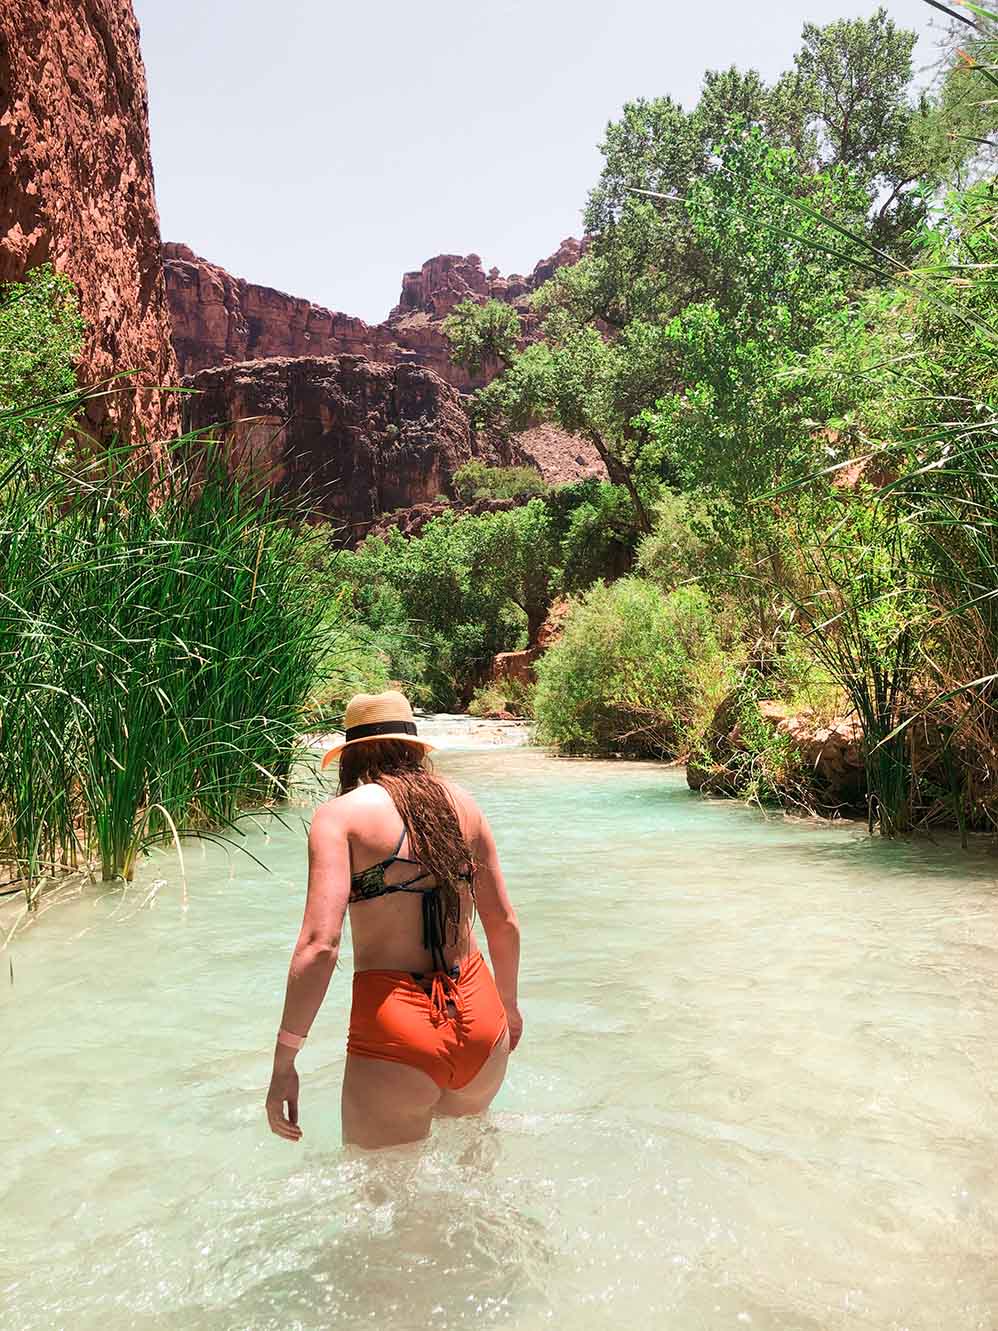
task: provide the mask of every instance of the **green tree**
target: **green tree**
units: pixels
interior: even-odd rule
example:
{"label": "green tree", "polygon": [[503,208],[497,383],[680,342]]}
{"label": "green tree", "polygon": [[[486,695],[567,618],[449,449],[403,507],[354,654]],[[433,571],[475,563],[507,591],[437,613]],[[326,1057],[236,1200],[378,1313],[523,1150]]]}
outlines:
{"label": "green tree", "polygon": [[551,516],[543,499],[535,498],[524,505],[506,512],[485,515],[460,527],[466,553],[469,582],[497,601],[508,600],[525,616],[528,644],[535,641],[551,603],[557,570],[558,553]]}
{"label": "green tree", "polygon": [[640,530],[649,531],[647,486],[657,484],[641,450],[640,432],[633,423],[661,373],[657,331],[649,325],[628,327],[617,340],[606,339],[594,325],[578,325],[556,313],[545,325],[545,341],[531,346],[514,360],[508,373],[479,393],[473,409],[480,418],[502,422],[511,429],[522,428],[538,417],[557,421],[565,430],[589,439],[605,464],[611,482],[627,488]]}
{"label": "green tree", "polygon": [[725,685],[728,665],[716,639],[710,603],[700,588],[684,587],[665,596],[649,582],[630,576],[608,586],[599,581],[573,603],[563,637],[540,659],[534,703],[541,737],[575,753],[623,752],[640,757],[673,757],[684,750],[687,736],[705,706],[708,710]]}
{"label": "green tree", "polygon": [[407,538],[395,528],[382,537],[370,538],[356,551],[339,554],[331,574],[331,593],[349,598],[351,615],[369,627],[385,652],[395,676],[414,686],[424,702],[447,709],[466,701],[486,675],[496,653],[525,646],[543,622],[557,581],[559,549],[551,518],[543,499],[536,499],[506,512],[463,517],[450,512],[432,520],[419,537]]}
{"label": "green tree", "polygon": [[0,413],[8,413],[0,423],[0,452],[9,457],[41,457],[61,442],[77,406],[75,365],[82,347],[84,330],[75,290],[68,278],[55,272],[49,264],[30,271],[23,282],[0,286]]}
{"label": "green tree", "polygon": [[537,468],[529,466],[503,467],[489,466],[477,459],[473,459],[455,471],[453,478],[454,489],[460,499],[467,503],[482,499],[509,499],[542,495],[547,492],[548,486]]}
{"label": "green tree", "polygon": [[520,318],[509,304],[493,300],[480,304],[468,299],[456,305],[452,313],[443,321],[443,330],[450,343],[452,360],[472,373],[479,373],[491,360],[505,366],[509,364],[517,348],[521,335]]}

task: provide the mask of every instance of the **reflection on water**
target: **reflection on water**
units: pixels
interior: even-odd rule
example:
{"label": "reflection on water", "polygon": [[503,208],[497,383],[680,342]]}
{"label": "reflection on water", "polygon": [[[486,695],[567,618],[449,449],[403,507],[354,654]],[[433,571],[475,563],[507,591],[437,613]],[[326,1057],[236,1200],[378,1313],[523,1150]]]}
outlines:
{"label": "reflection on water", "polygon": [[2,983],[0,1327],[5,1331],[313,1328],[546,1327],[762,1328],[766,1331],[993,1329],[998,1305],[998,1078],[994,1053],[998,948],[994,860],[943,846],[881,844],[858,829],[789,822],[689,796],[679,774],[648,766],[556,762],[534,751],[451,754],[445,765],[480,796],[495,827],[524,926],[525,1039],[490,1120],[438,1123],[429,1145],[371,1157],[340,1150],[338,1103],[349,986],[346,962],[301,1059],[304,1144],[297,1150],[266,1134],[261,1104],[289,949],[301,914],[304,835],[294,819],[252,832],[252,848],[272,872],[215,848],[189,852],[187,903],[171,860],[157,859],[128,893],[91,891],[49,913],[11,945],[15,984]]}

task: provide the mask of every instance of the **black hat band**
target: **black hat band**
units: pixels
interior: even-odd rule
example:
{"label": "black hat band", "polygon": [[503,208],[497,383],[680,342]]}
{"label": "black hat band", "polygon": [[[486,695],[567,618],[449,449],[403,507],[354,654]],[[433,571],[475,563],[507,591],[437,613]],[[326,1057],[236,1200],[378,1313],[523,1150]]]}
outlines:
{"label": "black hat band", "polygon": [[345,743],[356,740],[383,735],[395,735],[402,734],[415,736],[418,732],[415,723],[411,721],[388,721],[377,723],[363,724],[350,727],[345,731]]}

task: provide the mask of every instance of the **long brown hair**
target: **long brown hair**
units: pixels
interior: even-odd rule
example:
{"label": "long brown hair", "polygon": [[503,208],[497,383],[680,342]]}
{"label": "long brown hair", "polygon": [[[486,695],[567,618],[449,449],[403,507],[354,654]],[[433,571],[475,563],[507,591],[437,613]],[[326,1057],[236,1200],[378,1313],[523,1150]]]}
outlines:
{"label": "long brown hair", "polygon": [[426,754],[418,747],[400,740],[385,739],[353,744],[342,750],[339,761],[339,793],[346,794],[361,784],[378,783],[389,794],[408,832],[410,856],[431,873],[439,891],[445,925],[456,942],[461,916],[461,887],[471,885],[474,865],[472,852],[463,834],[455,805],[445,786],[432,772]]}

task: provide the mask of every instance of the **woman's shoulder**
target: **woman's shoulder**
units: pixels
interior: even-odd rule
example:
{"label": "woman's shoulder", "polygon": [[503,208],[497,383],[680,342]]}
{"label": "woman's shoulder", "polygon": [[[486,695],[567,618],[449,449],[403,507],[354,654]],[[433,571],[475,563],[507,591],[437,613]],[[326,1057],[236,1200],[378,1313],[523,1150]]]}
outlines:
{"label": "woman's shoulder", "polygon": [[391,798],[383,788],[375,784],[366,784],[358,786],[349,792],[331,797],[316,809],[314,818],[320,818],[326,822],[339,822],[348,825],[357,818],[386,810],[392,806]]}

